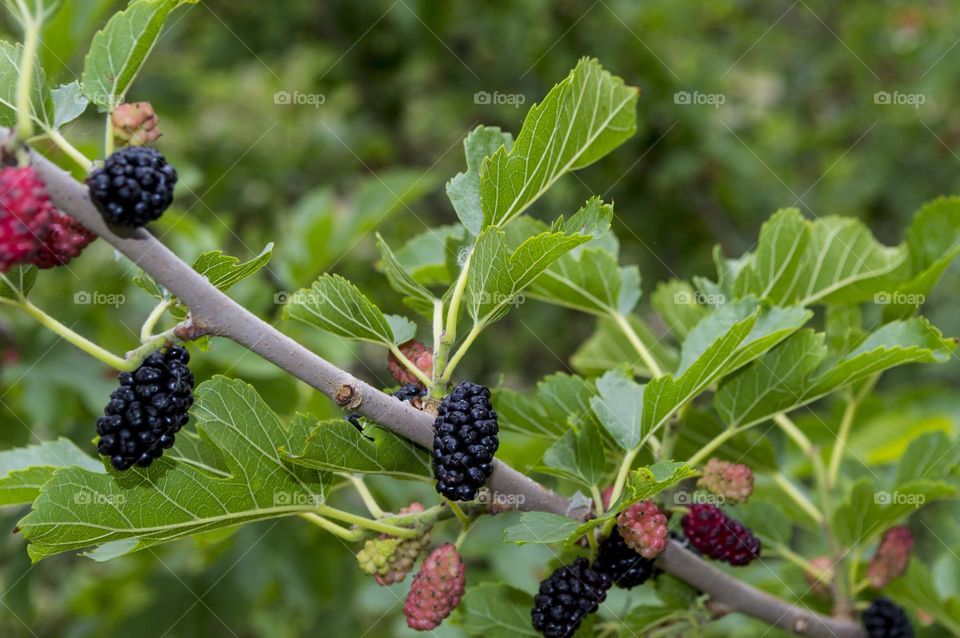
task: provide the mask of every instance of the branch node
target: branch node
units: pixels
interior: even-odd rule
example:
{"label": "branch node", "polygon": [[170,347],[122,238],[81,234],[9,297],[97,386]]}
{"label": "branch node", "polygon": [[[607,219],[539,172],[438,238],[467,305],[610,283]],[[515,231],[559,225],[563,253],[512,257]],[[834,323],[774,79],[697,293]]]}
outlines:
{"label": "branch node", "polygon": [[809,629],[810,623],[808,619],[801,617],[802,618],[797,618],[793,624],[792,631],[799,635],[805,635]]}
{"label": "branch node", "polygon": [[359,407],[363,400],[362,393],[357,390],[352,384],[342,384],[337,387],[334,398],[337,405],[342,408],[353,410]]}

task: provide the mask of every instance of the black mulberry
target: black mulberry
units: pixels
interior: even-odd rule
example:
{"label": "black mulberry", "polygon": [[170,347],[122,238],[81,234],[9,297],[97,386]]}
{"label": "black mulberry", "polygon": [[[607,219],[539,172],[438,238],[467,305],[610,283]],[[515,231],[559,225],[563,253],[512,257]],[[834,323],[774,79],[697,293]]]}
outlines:
{"label": "black mulberry", "polygon": [[104,410],[104,415],[97,420],[98,453],[108,457],[115,468],[122,471],[136,465],[147,467],[167,449],[174,444],[176,434],[189,420],[188,411],[193,402],[194,377],[188,367],[189,354],[182,346],[171,346],[165,353],[156,352],[147,357],[134,373],[124,372],[119,375],[120,386],[111,393],[111,398]]}
{"label": "black mulberry", "polygon": [[914,638],[914,631],[908,617],[903,609],[884,596],[876,599],[862,615],[862,621],[868,638]]}
{"label": "black mulberry", "polygon": [[440,404],[434,426],[433,467],[437,492],[450,500],[459,501],[472,500],[491,474],[494,454],[499,447],[497,415],[491,404],[489,389],[470,382],[460,382]]}
{"label": "black mulberry", "polygon": [[586,616],[597,611],[599,604],[605,600],[607,591],[612,583],[608,576],[591,568],[586,558],[578,558],[572,564],[558,568],[550,576],[540,583],[539,592],[535,597],[531,615],[533,627],[547,638],[570,638],[576,631]]}
{"label": "black mulberry", "polygon": [[87,179],[91,199],[108,223],[138,228],[160,217],[172,202],[174,187],[178,179],[175,171],[158,151],[148,147],[132,146],[116,151],[106,159],[102,168],[95,169]]}
{"label": "black mulberry", "polygon": [[643,557],[633,549],[626,544],[618,529],[614,527],[610,535],[600,543],[597,558],[592,567],[593,570],[607,575],[615,585],[621,588],[629,589],[642,584],[655,575],[654,561]]}

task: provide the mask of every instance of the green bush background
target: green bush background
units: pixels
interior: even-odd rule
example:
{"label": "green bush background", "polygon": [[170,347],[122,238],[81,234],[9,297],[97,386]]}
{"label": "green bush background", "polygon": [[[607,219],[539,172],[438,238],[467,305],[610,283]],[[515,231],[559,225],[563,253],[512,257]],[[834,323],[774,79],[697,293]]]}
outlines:
{"label": "green bush background", "polygon": [[[280,3],[217,0],[177,12],[128,98],[153,102],[161,117],[161,148],[182,174],[177,203],[155,227],[164,242],[187,260],[212,247],[247,259],[273,240],[276,258],[260,276],[237,287],[233,296],[321,354],[369,380],[389,384],[381,351],[361,348],[281,320],[275,292],[294,290],[328,269],[348,276],[390,313],[402,308],[378,272],[371,228],[395,246],[432,226],[456,221],[442,184],[463,167],[462,137],[479,122],[517,132],[527,109],[586,54],[641,89],[638,134],[609,158],[561,182],[532,211],[546,218],[572,212],[592,193],[614,201],[624,261],[639,263],[647,294],[658,280],[711,272],[714,243],[733,256],[751,248],[761,222],[779,207],[799,206],[808,217],[837,214],[861,217],[887,244],[899,242],[910,215],[927,199],[960,191],[960,119],[957,104],[960,15],[949,2],[660,0],[545,1],[289,0]],[[294,519],[248,526],[227,537],[186,540],[106,564],[60,555],[31,568],[19,536],[0,535],[0,635],[75,638],[139,635],[178,637],[393,636],[407,633],[399,609],[406,587],[379,588],[354,568],[352,555],[339,541]],[[2,447],[65,436],[86,445],[113,381],[111,372],[12,311],[0,313]],[[102,242],[65,269],[42,274],[32,299],[68,324],[117,352],[130,348],[152,301],[130,283],[135,270]],[[522,388],[567,365],[569,354],[594,328],[589,318],[531,302],[484,335],[461,373],[472,378]],[[958,405],[947,388],[959,378],[956,364],[886,378],[857,435],[863,446],[921,422],[954,432]],[[199,379],[223,372],[251,381],[279,413],[338,414],[324,398],[228,343],[220,342],[195,359]],[[68,1],[44,34],[43,63],[54,82],[78,76],[90,37],[122,2]],[[472,578],[495,577],[531,589],[549,556],[548,549],[500,545],[496,518],[467,544]],[[944,592],[958,593],[960,561],[921,533],[920,543]],[[960,287],[953,270],[925,311],[950,335],[960,331],[951,301]],[[68,129],[68,137],[90,156],[99,157],[102,119],[91,110]],[[921,512],[941,539],[960,538],[960,509],[949,503]],[[411,499],[409,487],[373,481],[384,501],[397,508]],[[758,571],[751,580],[783,595],[806,586]],[[123,295],[119,306],[74,303],[77,292]],[[715,635],[756,635],[757,624],[729,618]],[[923,96],[919,106],[876,103],[877,91]],[[323,105],[275,103],[278,91],[323,96]],[[677,104],[679,91],[722,96],[723,105]],[[523,105],[477,103],[477,92],[523,97]],[[0,511],[0,529],[12,529],[22,511]],[[435,635],[460,636],[456,627],[444,626]]]}

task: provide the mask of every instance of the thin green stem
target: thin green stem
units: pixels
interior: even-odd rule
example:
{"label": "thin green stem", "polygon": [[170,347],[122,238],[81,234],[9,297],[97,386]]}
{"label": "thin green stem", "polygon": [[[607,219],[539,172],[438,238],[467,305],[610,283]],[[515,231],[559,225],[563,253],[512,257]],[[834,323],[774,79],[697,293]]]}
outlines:
{"label": "thin green stem", "polygon": [[22,52],[16,90],[17,122],[17,137],[21,140],[27,140],[33,134],[33,117],[31,101],[32,84],[34,77],[34,71],[40,38],[40,22],[31,15],[23,2],[18,2],[24,30],[24,44]]}
{"label": "thin green stem", "polygon": [[470,518],[460,507],[457,503],[453,501],[447,500],[447,504],[452,512],[464,527],[468,526],[470,523]]}
{"label": "thin green stem", "polygon": [[133,369],[125,358],[119,356],[94,343],[52,317],[25,299],[15,304],[42,325],[62,338],[95,358],[120,371],[129,371]]}
{"label": "thin green stem", "polygon": [[836,443],[831,453],[827,477],[827,485],[831,486],[835,485],[839,476],[839,470],[857,408],[858,403],[855,397],[850,396],[847,401],[841,421]]}
{"label": "thin green stem", "polygon": [[482,331],[479,324],[475,324],[446,366],[440,378],[441,382],[445,384],[449,382],[455,369],[471,346],[477,337]]}
{"label": "thin green stem", "polygon": [[780,472],[775,472],[772,476],[775,483],[806,513],[818,524],[823,524],[823,514],[805,494],[785,476]]}
{"label": "thin green stem", "polygon": [[614,320],[632,346],[637,352],[651,373],[653,377],[658,377],[663,375],[663,371],[651,353],[643,343],[625,316],[619,312],[615,312],[610,315]]}
{"label": "thin green stem", "polygon": [[596,557],[598,552],[598,544],[596,532],[596,529],[591,529],[587,532],[586,536],[591,552],[592,557]]}
{"label": "thin green stem", "polygon": [[441,347],[444,336],[443,322],[444,318],[444,304],[442,299],[434,299],[434,305],[432,327],[433,336],[432,349],[433,347],[432,360],[432,375],[434,383],[437,383],[446,365],[446,360],[449,350]]}
{"label": "thin green stem", "polygon": [[306,512],[298,515],[303,519],[348,542],[356,542],[362,540],[365,534],[362,530],[350,530],[342,527],[314,513]]}
{"label": "thin green stem", "polygon": [[104,157],[107,158],[113,153],[114,145],[114,135],[112,119],[112,114],[113,108],[111,107],[106,114],[104,145]]}
{"label": "thin green stem", "polygon": [[820,569],[785,545],[778,543],[774,543],[771,548],[777,555],[791,563],[796,565],[805,571],[819,579],[827,580],[829,575],[828,573]]}
{"label": "thin green stem", "polygon": [[322,504],[317,506],[317,513],[322,516],[345,522],[358,527],[401,538],[416,538],[420,533],[415,529],[400,527],[381,521],[374,520]]}
{"label": "thin green stem", "polygon": [[444,339],[447,343],[452,345],[456,339],[460,308],[466,288],[472,256],[472,251],[466,259],[456,282],[450,301],[449,307],[447,311],[447,318]]}
{"label": "thin green stem", "polygon": [[389,349],[396,359],[428,389],[432,387],[433,383],[432,379],[429,377],[404,355],[396,345],[390,343]]}
{"label": "thin green stem", "polygon": [[391,524],[403,526],[428,526],[451,517],[452,513],[450,508],[442,504],[428,508],[422,512],[416,512],[405,514],[399,514],[387,515],[381,520]]}
{"label": "thin green stem", "polygon": [[85,173],[89,173],[93,165],[92,161],[89,159],[60,134],[60,132],[53,129],[46,129],[46,136],[60,148],[63,152],[80,166]]}
{"label": "thin green stem", "polygon": [[604,506],[601,492],[598,485],[591,485],[591,495],[594,501],[596,514],[598,516],[602,516],[606,509]]}
{"label": "thin green stem", "polygon": [[455,548],[459,551],[473,527],[476,521],[476,518],[463,526],[455,542]]}
{"label": "thin green stem", "polygon": [[141,342],[145,342],[150,339],[157,324],[169,308],[174,304],[173,300],[166,300],[158,303],[147,317],[141,328],[140,337]]}
{"label": "thin green stem", "polygon": [[376,501],[365,482],[361,477],[347,473],[337,473],[341,476],[350,481],[360,497],[369,513],[376,519],[383,519],[384,512]]}
{"label": "thin green stem", "polygon": [[752,426],[742,426],[738,427],[728,428],[712,439],[693,456],[686,461],[687,465],[699,465],[727,441],[750,428]]}
{"label": "thin green stem", "polygon": [[784,431],[807,456],[813,456],[815,453],[815,449],[812,443],[793,421],[784,413],[779,413],[773,416],[774,422]]}

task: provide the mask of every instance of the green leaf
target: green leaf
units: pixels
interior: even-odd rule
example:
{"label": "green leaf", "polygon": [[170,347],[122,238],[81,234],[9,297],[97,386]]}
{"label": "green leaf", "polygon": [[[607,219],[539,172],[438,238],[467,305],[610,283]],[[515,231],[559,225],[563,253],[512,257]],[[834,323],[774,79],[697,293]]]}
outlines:
{"label": "green leaf", "polygon": [[367,341],[387,346],[402,344],[395,336],[390,324],[380,309],[376,306],[351,283],[338,275],[324,274],[308,289],[302,289],[295,293],[284,308],[285,316],[320,328],[333,334],[350,339]]}
{"label": "green leaf", "polygon": [[[594,333],[581,345],[571,357],[571,366],[579,373],[589,376],[601,375],[608,370],[625,366],[633,376],[652,377],[653,373],[646,365],[636,349],[625,336],[624,332],[614,319],[600,318]],[[650,327],[634,314],[629,314],[625,319],[640,341],[663,370],[672,370],[676,368],[678,355],[675,349],[654,333]]]}
{"label": "green leaf", "polygon": [[424,285],[449,285],[454,279],[456,271],[452,271],[448,264],[456,260],[457,250],[448,251],[464,242],[467,234],[462,225],[450,225],[433,228],[415,236],[395,252],[398,263],[417,281]]}
{"label": "green leaf", "polygon": [[19,265],[14,267],[0,276],[0,298],[16,301],[26,298],[29,294],[36,281],[38,270],[35,266],[27,266]]}
{"label": "green leaf", "polygon": [[51,95],[53,106],[53,129],[58,130],[66,124],[73,121],[82,115],[88,106],[88,100],[82,93],[79,82],[75,80],[71,83],[62,85],[51,90]]}
{"label": "green leaf", "polygon": [[124,100],[125,95],[147,57],[159,38],[165,20],[172,11],[183,4],[195,4],[198,0],[135,0],[124,10],[115,14],[103,29],[95,34],[90,49],[85,58],[81,80],[83,91],[90,101],[102,109],[111,111]]}
{"label": "green leaf", "polygon": [[162,286],[143,270],[138,270],[133,279],[133,283],[138,287],[145,291],[150,296],[158,300],[167,299],[169,295]]}
{"label": "green leaf", "polygon": [[560,232],[545,232],[529,238],[513,251],[509,250],[504,232],[496,228],[489,228],[482,232],[471,255],[465,295],[465,305],[476,326],[486,326],[503,317],[512,306],[524,302],[521,294],[544,270],[560,256],[577,246],[590,240],[590,236]]}
{"label": "green leaf", "polygon": [[227,255],[219,250],[208,251],[201,254],[194,262],[193,268],[207,279],[220,290],[225,290],[256,273],[268,264],[272,256],[273,248],[273,242],[267,244],[261,252],[249,261],[241,263],[237,257]]}
{"label": "green leaf", "polygon": [[[772,442],[763,432],[756,430],[746,430],[725,441],[712,455],[733,462],[746,464],[756,472],[766,470],[777,470],[779,463]],[[688,459],[697,453],[707,444],[726,430],[726,423],[719,420],[713,413],[694,408],[686,411],[680,424],[674,450],[674,458]]]}
{"label": "green leaf", "polygon": [[950,472],[960,464],[960,447],[942,432],[930,432],[911,441],[904,454],[897,459],[897,471],[896,484],[900,485],[919,480],[939,480],[946,479]]}
{"label": "green leaf", "polygon": [[875,294],[887,288],[891,279],[902,275],[904,265],[908,267],[906,246],[888,247],[881,245],[863,223],[853,218],[829,216],[819,219],[811,224],[811,236],[804,259],[796,278],[797,284],[792,291],[785,292],[786,298],[794,298],[794,292],[800,305],[810,305],[816,303],[855,303],[873,299]]}
{"label": "green leaf", "polygon": [[[934,578],[924,563],[919,560],[911,560],[905,574],[899,578],[895,579],[885,586],[884,593],[901,605],[916,612],[921,610],[929,614],[944,628],[955,636],[960,635],[960,600],[953,596],[943,597],[938,590]],[[928,631],[928,635],[935,635],[932,631]]]}
{"label": "green leaf", "polygon": [[708,313],[708,309],[697,302],[699,294],[689,282],[674,279],[658,284],[651,297],[651,303],[673,334],[679,339],[684,339],[687,335]]}
{"label": "green leaf", "polygon": [[809,226],[798,209],[783,209],[774,214],[761,228],[757,249],[748,262],[738,274],[734,283],[734,290],[737,297],[753,295],[777,305],[789,303],[791,299],[791,291],[796,289],[801,271],[800,267],[811,235]]}
{"label": "green leaf", "polygon": [[598,396],[591,398],[590,404],[599,421],[611,435],[616,443],[624,450],[631,450],[637,446],[642,438],[641,425],[641,415],[643,406],[644,386],[638,384],[622,369],[616,369],[607,372],[596,381]]}
{"label": "green leaf", "polygon": [[310,433],[297,448],[282,448],[280,452],[284,458],[297,465],[332,472],[367,473],[389,475],[406,479],[422,479],[432,477],[429,452],[375,424],[368,424],[361,435],[356,428],[344,419],[320,421],[298,414],[295,419],[297,429],[302,428]]}
{"label": "green leaf", "polygon": [[[13,44],[0,40],[0,126],[11,127],[17,123],[17,79],[22,75],[21,71],[23,48],[20,44]],[[31,83],[31,95],[30,99],[31,119],[43,128],[50,128],[54,121],[54,106],[40,60],[36,60],[33,66],[34,77]]]}
{"label": "green leaf", "polygon": [[0,452],[0,506],[29,504],[37,497],[42,486],[51,479],[56,469],[73,466],[79,466],[91,472],[100,473],[105,472],[102,462],[86,454],[70,440],[61,437],[54,441],[11,449]]}
{"label": "green leaf", "polygon": [[796,404],[804,395],[808,378],[819,366],[826,355],[823,334],[808,330],[801,330],[760,358],[753,364],[727,379],[721,385],[714,400],[714,405],[724,422],[731,428],[762,420],[788,406]]}
{"label": "green leaf", "polygon": [[503,542],[511,542],[520,545],[529,543],[536,544],[548,544],[566,542],[576,531],[580,526],[580,522],[565,516],[546,512],[525,512],[520,515],[520,522],[504,530]]}
{"label": "green leaf", "polygon": [[532,600],[530,595],[502,583],[486,582],[467,590],[460,607],[462,618],[462,626],[467,635],[486,638],[512,638],[525,636],[535,638],[541,636],[532,627],[530,620],[530,611]]}
{"label": "green leaf", "polygon": [[941,481],[919,480],[909,481],[887,489],[881,489],[871,477],[864,477],[853,484],[850,493],[842,504],[836,509],[833,520],[833,528],[837,536],[837,540],[845,546],[861,545],[865,546],[889,528],[921,507],[934,501],[955,495],[956,487]]}
{"label": "green leaf", "polygon": [[463,226],[473,235],[479,235],[483,227],[484,215],[481,202],[481,179],[480,175],[482,163],[485,158],[491,156],[502,146],[508,153],[512,145],[512,136],[497,127],[478,126],[463,140],[467,164],[467,171],[459,173],[446,184],[446,192]]}
{"label": "green leaf", "polygon": [[502,226],[523,212],[558,179],[565,174],[592,164],[628,139],[636,131],[636,113],[637,89],[625,86],[622,80],[607,73],[596,60],[584,58],[568,77],[551,89],[541,103],[532,107],[527,115],[521,131],[511,149],[501,148],[492,156],[483,161],[481,171],[481,192],[485,226]]}
{"label": "green leaf", "polygon": [[399,262],[393,252],[380,235],[376,233],[377,246],[382,258],[381,267],[393,289],[404,296],[403,302],[420,314],[428,318],[432,317],[436,299],[434,295],[410,275]]}
{"label": "green leaf", "polygon": [[[650,635],[652,630],[671,621],[687,617],[690,613],[689,609],[670,606],[648,605],[643,604],[634,606],[626,616],[620,621],[621,627],[620,636],[624,638]],[[661,581],[662,577],[658,577],[657,584]]]}
{"label": "green leaf", "polygon": [[536,393],[518,392],[508,389],[494,390],[493,402],[496,407],[502,429],[532,436],[547,438],[554,440],[567,430],[570,422],[577,424],[583,420],[592,418],[590,399],[596,392],[594,383],[581,377],[559,373],[555,373],[546,377],[537,384]]}
{"label": "green leaf", "polygon": [[588,488],[600,485],[604,480],[606,472],[606,459],[603,439],[597,425],[592,420],[586,420],[580,424],[570,427],[545,453],[543,458],[545,465],[538,468],[540,471],[562,477]]}
{"label": "green leaf", "polygon": [[286,463],[276,450],[300,448],[308,430],[285,426],[250,385],[223,377],[217,377],[198,386],[192,412],[201,436],[221,451],[230,476],[225,478],[163,456],[148,468],[135,468],[122,472],[97,473],[78,466],[61,469],[44,485],[29,514],[18,525],[29,543],[28,552],[35,561],[54,554],[125,540],[122,553],[112,544],[109,556],[135,551],[201,532],[230,527],[249,522],[311,511],[324,501],[328,475]]}

